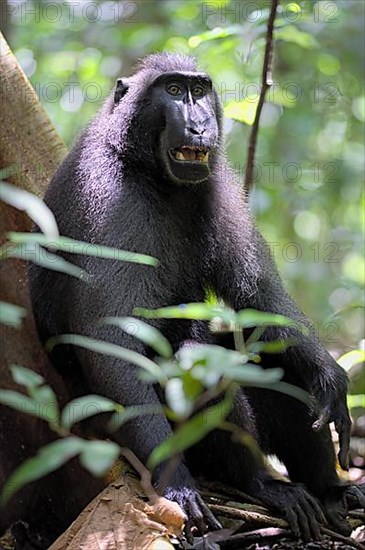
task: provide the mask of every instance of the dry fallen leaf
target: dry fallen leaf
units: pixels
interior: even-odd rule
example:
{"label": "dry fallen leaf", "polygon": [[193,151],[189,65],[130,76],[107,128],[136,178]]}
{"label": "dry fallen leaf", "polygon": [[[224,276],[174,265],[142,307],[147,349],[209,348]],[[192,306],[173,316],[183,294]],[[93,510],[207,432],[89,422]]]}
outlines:
{"label": "dry fallen leaf", "polygon": [[133,474],[125,473],[113,482],[88,505],[68,529],[54,543],[49,550],[158,550],[174,550],[169,540],[169,535],[181,535],[185,519],[183,512],[177,504],[159,496],[153,505],[147,503],[140,497],[144,497],[140,484]]}

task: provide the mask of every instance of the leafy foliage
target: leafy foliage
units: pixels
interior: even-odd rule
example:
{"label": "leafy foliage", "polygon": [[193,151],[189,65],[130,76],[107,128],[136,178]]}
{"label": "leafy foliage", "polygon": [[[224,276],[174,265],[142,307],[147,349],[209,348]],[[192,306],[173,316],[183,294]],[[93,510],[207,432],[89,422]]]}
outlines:
{"label": "leafy foliage", "polygon": [[[233,402],[233,396],[239,385],[254,385],[285,392],[309,403],[309,398],[305,392],[280,381],[282,374],[281,369],[264,370],[254,363],[259,357],[248,349],[243,353],[213,345],[185,346],[174,356],[170,344],[159,331],[141,320],[131,318],[105,318],[102,323],[115,325],[138,338],[161,355],[154,361],[133,351],[117,345],[75,334],[61,335],[51,338],[48,343],[49,349],[61,344],[70,344],[132,362],[141,369],[140,376],[144,382],[158,383],[164,388],[167,406],[163,407],[150,407],[142,405],[128,408],[107,398],[96,395],[87,395],[71,401],[60,412],[56,395],[39,374],[15,364],[11,368],[14,382],[26,389],[26,394],[11,390],[0,390],[0,402],[23,413],[30,414],[48,422],[50,428],[62,438],[42,448],[36,456],[29,459],[13,472],[2,491],[3,498],[7,499],[23,485],[55,470],[72,458],[78,456],[82,465],[95,475],[105,475],[119,455],[120,449],[117,444],[107,441],[88,441],[74,435],[71,431],[73,426],[84,419],[103,412],[113,413],[109,425],[111,431],[118,429],[126,420],[145,414],[166,414],[170,420],[178,422],[179,426],[175,433],[154,450],[148,462],[151,468],[183,451],[217,427],[233,430],[225,421]],[[148,316],[152,314],[176,316],[183,311],[185,318],[224,319],[237,321],[239,327],[256,325],[264,327],[273,324],[290,325],[292,321],[281,316],[252,311],[235,313],[230,310],[206,304],[190,304],[180,308],[164,308],[156,311],[144,310]],[[241,434],[242,443],[255,446],[254,441],[246,441],[246,434]],[[209,405],[210,400],[222,396],[218,403]],[[202,404],[208,404],[207,408],[200,412]]]}

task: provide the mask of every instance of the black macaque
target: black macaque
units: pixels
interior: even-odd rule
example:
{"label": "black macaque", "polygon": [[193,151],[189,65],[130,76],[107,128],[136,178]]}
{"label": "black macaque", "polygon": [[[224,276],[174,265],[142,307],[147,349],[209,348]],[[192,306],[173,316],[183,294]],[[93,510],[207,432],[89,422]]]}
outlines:
{"label": "black macaque", "polygon": [[[65,275],[34,266],[30,270],[32,300],[38,328],[43,341],[54,334],[75,333],[105,339],[144,354],[151,353],[138,340],[114,327],[100,328],[101,317],[130,315],[135,307],[154,308],[177,304],[204,301],[206,288],[210,287],[235,310],[250,308],[283,314],[308,324],[303,315],[285,291],[265,243],[252,221],[243,193],[226,165],[223,147],[221,106],[208,75],[197,70],[194,59],[177,54],[161,53],[146,57],[131,77],[118,80],[114,91],[94,120],[83,133],[55,174],[46,193],[45,201],[55,214],[61,234],[75,239],[152,255],[160,260],[158,268],[85,256],[68,256],[91,275],[91,285]],[[263,461],[258,461],[248,448],[233,442],[225,431],[212,432],[200,445],[187,452],[164,491],[164,495],[180,504],[188,517],[187,532],[193,525],[202,531],[220,526],[197,492],[192,474],[201,473],[207,477],[221,480],[247,492],[284,514],[295,534],[307,538],[320,538],[320,527],[326,520],[342,533],[350,532],[346,517],[349,500],[364,506],[365,498],[360,488],[341,485],[336,473],[335,456],[328,423],[334,421],[340,440],[339,462],[346,470],[351,424],[346,404],[347,381],[345,373],[322,346],[312,330],[309,336],[295,334],[300,342],[280,355],[262,357],[264,367],[281,366],[285,371],[285,380],[309,391],[316,400],[317,409],[312,411],[300,402],[283,394],[262,390],[241,391],[228,419],[254,435],[265,453],[275,453],[286,465],[292,483],[272,479]],[[78,348],[72,350],[71,362],[60,345],[57,351],[71,373],[80,367],[84,380],[81,391],[102,394],[126,406],[159,403],[159,394],[155,387],[139,382],[137,368],[125,362]],[[171,425],[161,413],[130,421],[115,436],[116,441],[130,448],[144,463],[155,447],[171,434]],[[162,320],[155,323],[178,351],[183,341],[214,342],[204,322]],[[284,339],[293,336],[291,328],[267,328],[264,339]],[[154,484],[158,487],[163,471],[162,466],[154,473]]]}

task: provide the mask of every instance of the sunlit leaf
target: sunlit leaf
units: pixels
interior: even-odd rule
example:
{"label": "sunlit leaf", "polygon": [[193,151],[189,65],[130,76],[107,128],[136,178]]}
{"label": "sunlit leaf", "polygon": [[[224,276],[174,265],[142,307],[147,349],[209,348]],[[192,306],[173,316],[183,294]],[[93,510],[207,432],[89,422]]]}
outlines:
{"label": "sunlit leaf", "polygon": [[201,33],[201,34],[190,37],[188,44],[190,48],[194,48],[198,47],[201,43],[209,41],[228,37],[237,34],[241,33],[241,27],[238,25],[234,25],[224,28],[220,27],[216,27],[211,30]]}
{"label": "sunlit leaf", "polygon": [[25,317],[27,313],[26,309],[23,308],[14,304],[9,303],[1,301],[0,304],[0,323],[9,326],[17,328],[21,327],[22,319]]}
{"label": "sunlit leaf", "polygon": [[11,365],[10,368],[14,382],[20,385],[22,385],[29,389],[30,388],[42,385],[45,381],[43,377],[36,372],[18,365]]}
{"label": "sunlit leaf", "polygon": [[308,333],[308,329],[306,326],[283,315],[272,313],[264,312],[252,309],[245,309],[237,313],[234,321],[244,328],[249,328],[259,326],[281,326],[294,327],[298,330],[304,333]]}
{"label": "sunlit leaf", "polygon": [[132,350],[104,341],[90,338],[85,336],[73,334],[65,334],[50,338],[47,343],[48,350],[52,350],[56,345],[63,344],[69,344],[82,347],[89,350],[117,358],[126,361],[130,362],[144,369],[154,376],[155,381],[164,381],[164,377],[160,368],[156,363],[144,356]]}
{"label": "sunlit leaf", "polygon": [[16,244],[21,243],[36,243],[56,250],[60,250],[72,254],[78,254],[97,257],[99,258],[130,262],[153,266],[158,266],[158,260],[150,256],[127,251],[114,248],[72,239],[67,237],[60,237],[52,239],[47,238],[45,235],[33,233],[17,233],[11,232],[7,235],[10,241]]}
{"label": "sunlit leaf", "polygon": [[284,371],[280,368],[265,369],[253,364],[249,364],[232,367],[223,374],[226,379],[238,382],[243,385],[248,384],[246,385],[265,384],[270,385],[277,382],[282,378]]}
{"label": "sunlit leaf", "polygon": [[165,390],[165,394],[166,402],[169,408],[179,417],[185,417],[191,414],[193,410],[194,403],[190,400],[188,400],[185,394],[183,380],[180,378],[173,378],[167,381]]}
{"label": "sunlit leaf", "polygon": [[10,247],[7,243],[1,249],[1,256],[8,258],[18,258],[26,261],[30,261],[44,268],[67,274],[87,282],[87,274],[84,270],[41,247],[37,243],[33,243],[32,247],[27,249],[27,245],[18,245]]}
{"label": "sunlit leaf", "polygon": [[239,102],[235,101],[229,102],[224,108],[224,115],[229,118],[233,119],[251,126],[253,123],[255,118],[258,102],[258,95],[257,98],[248,100],[248,99]]}
{"label": "sunlit leaf", "polygon": [[43,385],[45,386],[30,387],[28,391],[29,391],[30,395],[37,403],[39,407],[43,412],[43,418],[47,420],[50,423],[58,423],[59,419],[59,410],[57,398],[53,390],[47,385]]}
{"label": "sunlit leaf", "polygon": [[11,390],[4,389],[0,389],[0,403],[4,404],[24,413],[43,418],[41,411],[38,410],[37,403],[31,398],[18,392]]}
{"label": "sunlit leaf", "polygon": [[365,350],[359,349],[355,350],[351,350],[351,351],[346,353],[340,357],[337,361],[346,371],[349,371],[354,365],[359,364],[365,362]]}
{"label": "sunlit leaf", "polygon": [[225,322],[233,321],[235,317],[234,313],[231,309],[218,307],[206,304],[207,303],[190,303],[188,304],[182,304],[175,306],[166,307],[153,310],[142,308],[135,308],[133,313],[136,315],[148,318],[168,318],[185,319],[208,320],[212,320],[219,316]]}
{"label": "sunlit leaf", "polygon": [[[26,386],[30,395],[30,396],[11,390],[4,389],[0,390],[0,402],[5,405],[9,406],[23,413],[31,415],[46,421],[50,424],[54,423],[58,423],[59,417],[59,412],[57,399],[52,389],[48,386],[42,386],[32,385],[28,379]],[[23,375],[21,379],[18,376],[18,380],[24,380]]]}
{"label": "sunlit leaf", "polygon": [[176,430],[174,434],[153,450],[148,460],[148,466],[152,469],[160,463],[175,455],[184,451],[195,444],[202,439],[211,431],[219,426],[224,420],[230,411],[233,401],[233,397],[231,393],[226,395],[224,399],[219,403],[210,407],[199,413]]}
{"label": "sunlit leaf", "polygon": [[84,447],[85,441],[74,436],[53,442],[39,450],[38,454],[24,462],[14,471],[5,484],[1,496],[3,502],[8,501],[13,494],[26,484],[30,482],[38,479],[56,470],[72,458],[80,453]]}
{"label": "sunlit leaf", "polygon": [[342,273],[351,281],[353,281],[362,286],[365,284],[365,257],[359,253],[354,252],[346,255],[344,258],[342,265]]}
{"label": "sunlit leaf", "polygon": [[108,441],[85,441],[84,444],[83,449],[80,455],[80,463],[92,474],[96,476],[101,476],[106,474],[120,454],[120,448],[116,443]]}
{"label": "sunlit leaf", "polygon": [[25,211],[44,233],[46,238],[53,239],[58,237],[59,233],[56,221],[52,212],[40,198],[29,192],[2,181],[0,184],[0,194],[1,200],[22,211]]}
{"label": "sunlit leaf", "polygon": [[262,341],[253,342],[249,345],[247,345],[247,351],[257,354],[260,353],[272,353],[270,354],[279,353],[283,353],[287,349],[298,344],[298,339],[292,338],[288,338],[284,340],[266,341],[268,342]]}
{"label": "sunlit leaf", "polygon": [[[311,400],[309,394],[304,390],[298,387],[288,383],[280,381],[276,382],[274,381],[264,382],[257,380],[251,383],[250,384],[247,380],[244,385],[267,389],[280,392],[295,398],[299,400],[308,406],[312,405],[311,404]],[[280,371],[280,369],[272,369],[276,370]]]}
{"label": "sunlit leaf", "polygon": [[365,395],[363,394],[359,394],[355,395],[348,395],[347,397],[347,401],[348,405],[351,409],[356,407],[365,409]]}
{"label": "sunlit leaf", "polygon": [[172,356],[173,352],[172,348],[168,340],[161,333],[161,332],[154,327],[138,319],[131,317],[120,318],[118,317],[107,317],[101,322],[118,326],[120,328],[129,334],[139,339],[156,351],[161,357],[168,358]]}
{"label": "sunlit leaf", "polygon": [[291,25],[286,25],[276,30],[275,36],[278,41],[279,39],[284,41],[294,43],[303,48],[307,49],[311,49],[316,48],[319,46],[318,42],[314,36],[308,32],[301,31],[297,26]]}
{"label": "sunlit leaf", "polygon": [[120,428],[124,424],[130,420],[142,416],[154,414],[164,414],[163,407],[160,405],[140,405],[136,406],[126,407],[121,410],[114,413],[111,418],[108,424],[108,428],[110,431],[114,431]]}
{"label": "sunlit leaf", "polygon": [[89,395],[82,396],[71,401],[63,408],[61,416],[61,424],[64,428],[69,429],[75,424],[87,418],[103,412],[113,412],[117,411],[122,413],[125,410],[123,406],[105,397],[91,394]]}

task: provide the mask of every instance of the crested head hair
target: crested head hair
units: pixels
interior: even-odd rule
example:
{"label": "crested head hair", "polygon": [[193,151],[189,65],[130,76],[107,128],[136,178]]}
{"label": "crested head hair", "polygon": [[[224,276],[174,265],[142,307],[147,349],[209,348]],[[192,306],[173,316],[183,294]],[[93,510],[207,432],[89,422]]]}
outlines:
{"label": "crested head hair", "polygon": [[138,65],[134,68],[134,72],[146,70],[154,70],[161,73],[173,71],[183,71],[192,72],[197,71],[196,59],[194,57],[174,52],[163,52],[161,53],[155,53],[147,56],[139,61]]}

